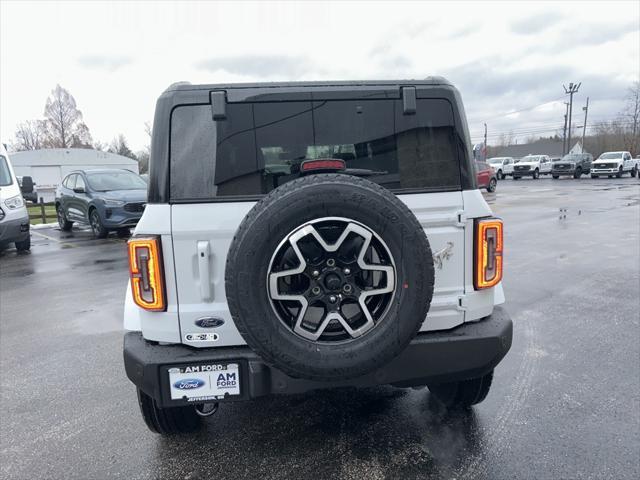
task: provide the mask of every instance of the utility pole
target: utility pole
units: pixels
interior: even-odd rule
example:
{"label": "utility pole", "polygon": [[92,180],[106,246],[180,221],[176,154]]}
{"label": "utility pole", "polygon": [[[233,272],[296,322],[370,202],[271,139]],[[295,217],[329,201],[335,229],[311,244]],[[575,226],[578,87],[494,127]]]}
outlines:
{"label": "utility pole", "polygon": [[486,161],[487,157],[487,125],[488,124],[484,123],[484,157],[483,161]]}
{"label": "utility pole", "polygon": [[570,96],[569,108],[568,127],[567,151],[570,151],[571,147],[571,141],[572,119],[572,110],[573,94],[577,92],[581,85],[581,83],[575,84],[571,82],[568,89],[563,85],[564,90],[565,88],[565,94],[569,94]]}
{"label": "utility pole", "polygon": [[567,124],[568,114],[569,104],[568,102],[564,102],[566,109],[564,116],[563,138],[563,145],[562,155],[563,157],[566,153],[566,149],[567,131]]}
{"label": "utility pole", "polygon": [[586,151],[585,150],[585,137],[586,133],[587,119],[589,103],[589,97],[587,97],[586,102],[586,106],[582,108],[585,113],[585,116],[584,121],[582,139],[582,152]]}

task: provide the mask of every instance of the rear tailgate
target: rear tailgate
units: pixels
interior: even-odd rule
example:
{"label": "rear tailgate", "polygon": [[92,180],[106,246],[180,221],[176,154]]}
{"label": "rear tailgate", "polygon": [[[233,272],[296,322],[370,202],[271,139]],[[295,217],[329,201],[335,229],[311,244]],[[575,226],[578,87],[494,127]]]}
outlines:
{"label": "rear tailgate", "polygon": [[[233,324],[227,304],[224,283],[226,258],[229,247],[239,225],[254,203],[250,202],[219,202],[210,203],[171,205],[173,248],[178,301],[178,312],[183,343],[199,347],[240,345],[245,343]],[[461,191],[440,193],[405,195],[399,196],[412,210],[427,233],[434,255],[436,282],[434,296],[428,319],[421,330],[431,330],[451,328],[464,322],[464,314],[459,305],[459,299],[464,293],[464,225],[459,216],[463,208]],[[216,328],[199,326],[198,321],[210,318],[215,319]],[[272,252],[264,252],[268,259]]]}

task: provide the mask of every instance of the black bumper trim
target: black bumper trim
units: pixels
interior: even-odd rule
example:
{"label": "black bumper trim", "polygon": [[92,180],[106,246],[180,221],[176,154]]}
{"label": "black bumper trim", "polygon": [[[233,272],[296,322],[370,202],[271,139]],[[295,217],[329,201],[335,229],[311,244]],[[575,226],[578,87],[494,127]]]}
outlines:
{"label": "black bumper trim", "polygon": [[387,365],[369,374],[349,381],[335,382],[323,382],[291,378],[277,369],[266,364],[248,347],[225,347],[198,349],[182,345],[157,345],[146,341],[140,332],[128,332],[124,338],[124,359],[126,374],[135,385],[163,406],[177,406],[187,402],[170,400],[165,381],[161,381],[161,372],[166,374],[166,368],[171,365],[201,363],[211,363],[238,360],[243,365],[241,375],[243,395],[234,399],[239,400],[273,394],[296,394],[316,389],[349,386],[361,387],[388,384],[405,387],[473,378],[486,374],[496,366],[509,351],[512,341],[512,321],[504,309],[496,307],[492,315],[480,321],[464,324],[451,330],[418,334],[408,347],[397,357]]}

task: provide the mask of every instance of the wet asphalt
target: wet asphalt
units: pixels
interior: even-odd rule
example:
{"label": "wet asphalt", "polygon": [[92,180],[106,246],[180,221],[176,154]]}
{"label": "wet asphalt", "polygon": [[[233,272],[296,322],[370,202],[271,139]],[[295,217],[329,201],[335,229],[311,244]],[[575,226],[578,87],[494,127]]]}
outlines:
{"label": "wet asphalt", "polygon": [[636,179],[501,180],[497,193],[485,196],[506,225],[505,289],[508,309],[514,321],[514,342],[511,352],[497,368],[489,398],[467,413],[446,413],[430,397],[428,390],[408,390],[389,387],[326,391],[291,397],[273,397],[245,403],[224,404],[197,435],[163,438],[148,431],[139,414],[133,387],[126,378],[122,361],[122,314],[127,275],[125,240],[114,237],[97,241],[86,230],[63,234],[55,228],[32,231],[32,254],[22,256],[9,249],[0,258],[0,479],[100,479],[311,478],[370,479],[397,478],[543,478],[639,478],[640,472],[640,182]]}

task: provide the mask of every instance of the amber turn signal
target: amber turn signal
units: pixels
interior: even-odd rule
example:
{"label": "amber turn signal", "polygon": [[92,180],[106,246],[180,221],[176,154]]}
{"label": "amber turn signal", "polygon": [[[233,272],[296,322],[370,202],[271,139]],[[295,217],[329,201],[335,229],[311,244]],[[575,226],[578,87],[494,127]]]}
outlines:
{"label": "amber turn signal", "polygon": [[166,307],[161,251],[160,237],[133,237],[128,243],[130,279],[134,302],[143,309],[151,311],[164,311]]}
{"label": "amber turn signal", "polygon": [[475,243],[474,282],[475,289],[486,289],[494,286],[501,281],[503,273],[503,224],[501,220],[493,218],[477,219],[475,225]]}

